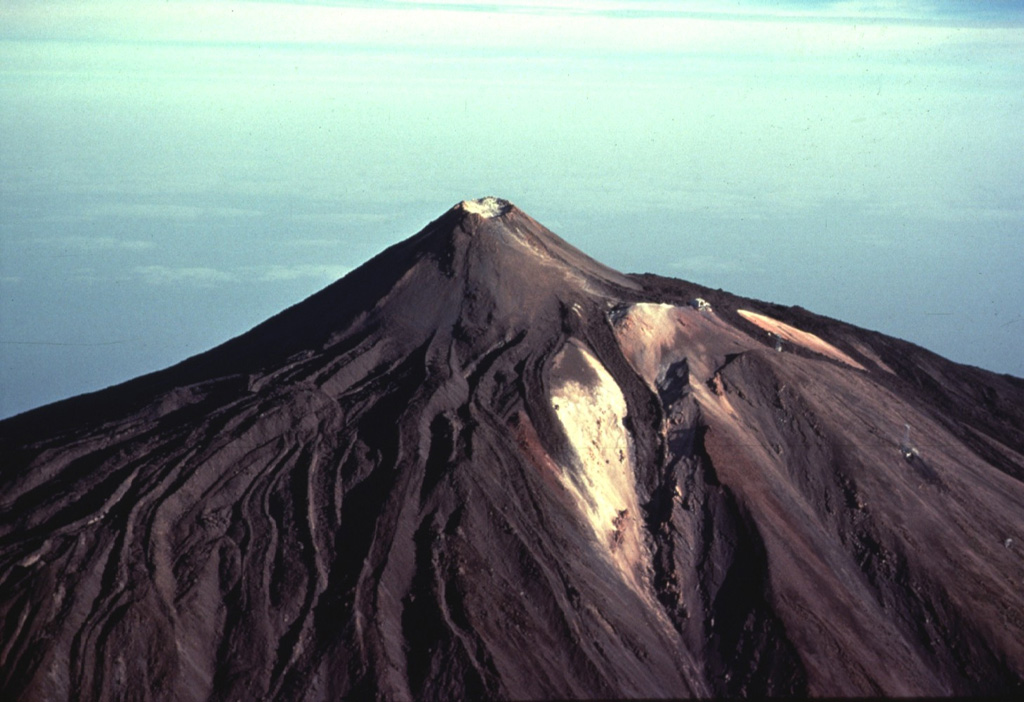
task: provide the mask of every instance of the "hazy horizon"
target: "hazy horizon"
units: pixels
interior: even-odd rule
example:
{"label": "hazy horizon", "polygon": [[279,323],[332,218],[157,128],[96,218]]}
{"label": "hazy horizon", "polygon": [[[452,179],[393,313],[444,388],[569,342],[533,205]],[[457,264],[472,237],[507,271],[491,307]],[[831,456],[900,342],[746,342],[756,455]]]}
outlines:
{"label": "hazy horizon", "polygon": [[160,369],[228,340],[305,297],[421,228],[459,200],[493,194],[510,200],[584,252],[623,272],[656,272],[767,301],[794,305],[914,342],[956,361],[1024,377],[1024,158],[1024,2],[640,2],[524,0],[512,3],[430,2],[14,2],[0,7],[0,418]]}

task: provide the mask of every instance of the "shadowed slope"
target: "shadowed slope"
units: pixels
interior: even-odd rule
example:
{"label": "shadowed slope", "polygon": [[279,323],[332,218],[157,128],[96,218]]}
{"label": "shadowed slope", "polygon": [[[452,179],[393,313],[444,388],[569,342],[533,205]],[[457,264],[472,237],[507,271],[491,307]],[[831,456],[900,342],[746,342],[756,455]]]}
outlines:
{"label": "shadowed slope", "polygon": [[[588,258],[508,203],[491,198],[463,203],[337,283],[227,344],[162,372],[0,423],[0,697],[248,698],[331,699],[350,694],[388,699],[630,697],[788,694],[940,694],[1019,690],[1024,671],[1021,514],[1024,391],[1019,381],[956,366],[897,341],[795,310],[778,309],[671,280],[624,276]],[[861,370],[803,347],[776,353],[740,308],[777,320],[793,339],[814,338],[866,369]],[[905,461],[897,437],[911,423],[918,455]],[[989,398],[963,419],[948,408],[970,397]],[[713,302],[709,312],[685,305],[697,293]]]}

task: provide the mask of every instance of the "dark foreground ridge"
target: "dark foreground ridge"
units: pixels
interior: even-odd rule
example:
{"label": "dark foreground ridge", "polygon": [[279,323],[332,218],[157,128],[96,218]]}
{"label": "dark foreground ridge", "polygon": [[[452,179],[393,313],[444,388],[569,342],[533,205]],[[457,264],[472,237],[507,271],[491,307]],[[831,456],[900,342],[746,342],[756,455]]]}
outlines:
{"label": "dark foreground ridge", "polygon": [[222,346],[156,374],[0,421],[0,699],[526,699],[799,695],[866,696],[1022,694],[1024,687],[1024,381],[954,364],[913,345],[812,314],[654,276],[627,276],[598,264],[504,200],[467,201],[331,286]]}

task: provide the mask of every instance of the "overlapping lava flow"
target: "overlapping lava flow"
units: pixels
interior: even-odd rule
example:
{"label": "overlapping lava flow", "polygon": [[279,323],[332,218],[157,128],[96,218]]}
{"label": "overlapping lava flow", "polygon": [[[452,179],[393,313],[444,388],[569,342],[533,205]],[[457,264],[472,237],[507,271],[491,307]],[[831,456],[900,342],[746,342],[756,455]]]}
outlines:
{"label": "overlapping lava flow", "polygon": [[[0,696],[7,698],[335,698],[346,695],[393,699],[759,695],[788,693],[922,695],[1019,690],[1024,672],[1024,532],[1024,383],[955,365],[913,346],[795,309],[781,308],[651,276],[625,276],[590,259],[504,200],[462,202],[423,230],[325,290],[229,343],[168,370],[0,423]],[[905,460],[899,437],[910,424],[917,454]],[[777,353],[765,330],[787,341]]]}

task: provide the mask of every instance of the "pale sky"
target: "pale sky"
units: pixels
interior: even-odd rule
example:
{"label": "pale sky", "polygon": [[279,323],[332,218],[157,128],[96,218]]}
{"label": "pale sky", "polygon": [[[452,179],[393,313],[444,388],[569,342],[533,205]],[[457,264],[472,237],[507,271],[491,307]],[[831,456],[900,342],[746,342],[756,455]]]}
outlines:
{"label": "pale sky", "polygon": [[912,341],[958,361],[1024,377],[1024,128],[1024,2],[660,2],[523,0],[515,3],[427,2],[60,2],[4,0],[0,16],[0,417],[156,370],[227,340],[328,284],[382,249],[412,234],[459,200],[491,194],[507,198],[595,258],[626,272],[656,272],[783,304],[792,304]]}

